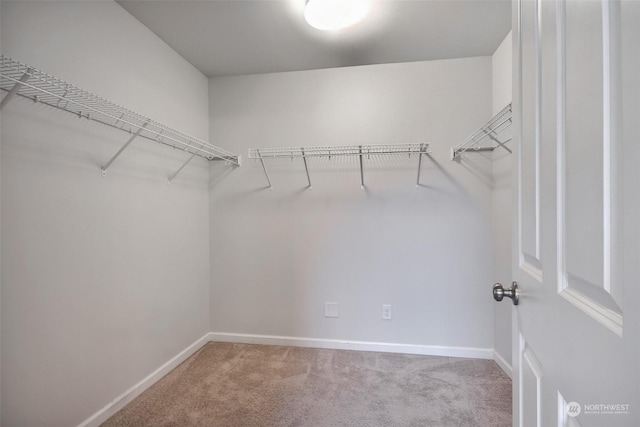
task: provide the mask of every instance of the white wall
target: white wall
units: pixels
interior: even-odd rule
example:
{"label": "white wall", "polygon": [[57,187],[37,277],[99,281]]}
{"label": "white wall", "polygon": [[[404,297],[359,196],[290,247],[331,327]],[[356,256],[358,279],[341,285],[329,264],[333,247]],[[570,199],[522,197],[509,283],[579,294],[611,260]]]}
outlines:
{"label": "white wall", "polygon": [[[2,114],[2,323],[2,420],[4,426],[76,426],[209,331],[209,252],[208,163],[198,158],[185,169],[172,188],[166,186],[166,177],[180,166],[187,154],[138,140],[112,165],[107,178],[101,177],[100,168],[128,138],[128,134],[22,99],[15,99]],[[114,2],[2,2],[2,52],[138,112],[204,139],[208,136],[208,80]]]}
{"label": "white wall", "polygon": [[[306,176],[301,162],[268,162],[274,189],[268,192],[261,166],[253,161],[219,181],[224,174],[215,164],[211,169],[211,330],[219,332],[480,348],[492,348],[492,301],[489,288],[493,278],[491,226],[492,195],[490,158],[482,155],[466,166],[450,161],[450,147],[460,142],[491,114],[491,57],[217,78],[210,79],[211,139],[244,154],[251,147],[431,142],[433,154],[423,161],[421,188],[415,188],[417,158],[365,159],[366,190],[361,190],[356,159],[310,160],[312,190],[306,189]],[[340,304],[339,319],[323,318],[323,302]],[[381,320],[381,305],[393,304],[393,321]]]}
{"label": "white wall", "polygon": [[[511,261],[512,257],[511,246],[512,208],[513,204],[512,193],[512,178],[511,173],[513,156],[503,149],[499,148],[493,152],[493,172],[494,180],[492,225],[494,245],[494,261],[495,281],[500,283],[509,288],[512,281]],[[512,100],[512,38],[510,32],[492,56],[493,102],[493,113],[496,114]],[[494,351],[511,367],[511,325],[512,307],[510,300],[494,304]],[[508,140],[511,136],[511,128],[498,135],[501,140]],[[509,141],[508,146],[514,145]]]}

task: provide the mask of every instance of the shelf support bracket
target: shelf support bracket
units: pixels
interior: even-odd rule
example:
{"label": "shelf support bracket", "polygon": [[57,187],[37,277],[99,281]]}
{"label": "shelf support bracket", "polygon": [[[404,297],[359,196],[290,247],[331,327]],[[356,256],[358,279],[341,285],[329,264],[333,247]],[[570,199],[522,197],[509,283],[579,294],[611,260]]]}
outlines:
{"label": "shelf support bracket", "polygon": [[311,184],[309,172],[308,168],[307,161],[305,154],[304,148],[301,148],[301,151],[304,164],[307,177],[308,181],[308,186],[311,190],[312,187],[312,184]]}
{"label": "shelf support bracket", "polygon": [[272,189],[273,187],[266,167],[264,161],[260,152],[260,150],[257,150],[257,153],[262,166],[269,185],[269,189]]}
{"label": "shelf support bracket", "polygon": [[360,145],[359,148],[359,163],[360,167],[361,183],[361,189],[364,189],[364,184],[363,165],[363,156],[362,145]]}
{"label": "shelf support bracket", "polygon": [[196,155],[194,152],[179,168],[176,172],[171,175],[168,180],[168,186],[171,186],[174,180],[180,173],[191,161]]}
{"label": "shelf support bracket", "polygon": [[416,188],[419,187],[420,183],[421,168],[422,160],[423,153],[425,152],[424,145],[425,144],[421,144],[420,146],[418,166],[417,177],[416,184]]}
{"label": "shelf support bracket", "polygon": [[21,77],[19,80],[5,96],[0,103],[0,111],[6,106],[17,93],[24,83],[31,77],[32,69],[29,68]]}
{"label": "shelf support bracket", "polygon": [[150,122],[145,122],[129,139],[115,154],[109,161],[106,165],[102,167],[102,176],[106,176],[108,169],[111,165],[121,154],[140,134],[149,123]]}
{"label": "shelf support bracket", "polygon": [[488,133],[489,138],[495,142],[501,147],[503,148],[511,154],[512,154],[512,150],[507,147],[505,143],[501,141],[497,138],[493,136],[494,135],[490,133],[489,135]]}

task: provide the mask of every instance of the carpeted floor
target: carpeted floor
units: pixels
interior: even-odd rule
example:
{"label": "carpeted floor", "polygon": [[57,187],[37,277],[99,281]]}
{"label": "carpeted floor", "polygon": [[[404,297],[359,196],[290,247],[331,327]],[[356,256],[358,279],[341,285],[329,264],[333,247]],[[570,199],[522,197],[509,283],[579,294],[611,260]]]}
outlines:
{"label": "carpeted floor", "polygon": [[301,426],[316,427],[359,426],[365,427],[388,426],[461,426],[488,427],[511,426],[511,381],[493,361],[398,354],[223,343],[209,343],[178,367],[103,424],[103,426],[209,426],[240,427]]}

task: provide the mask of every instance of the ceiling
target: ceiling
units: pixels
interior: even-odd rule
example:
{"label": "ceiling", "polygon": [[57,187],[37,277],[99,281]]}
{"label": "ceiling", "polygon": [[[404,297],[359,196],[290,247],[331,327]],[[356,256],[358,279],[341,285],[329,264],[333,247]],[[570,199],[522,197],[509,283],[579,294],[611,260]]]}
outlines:
{"label": "ceiling", "polygon": [[119,4],[207,76],[239,75],[415,61],[491,55],[511,29],[511,0],[378,0],[366,20],[349,29],[329,33],[314,29],[304,22],[303,13],[305,0],[211,0],[205,1],[175,0],[156,1],[140,0],[118,0]]}

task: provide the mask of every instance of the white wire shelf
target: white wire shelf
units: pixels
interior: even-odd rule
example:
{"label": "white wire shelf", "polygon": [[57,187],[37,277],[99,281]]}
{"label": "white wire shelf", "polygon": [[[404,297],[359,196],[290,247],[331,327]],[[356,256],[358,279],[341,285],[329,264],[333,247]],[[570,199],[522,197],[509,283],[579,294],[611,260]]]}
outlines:
{"label": "white wire shelf", "polygon": [[34,68],[14,60],[4,55],[0,55],[0,89],[7,92],[0,104],[0,110],[16,95],[74,114],[78,117],[95,121],[131,134],[130,139],[102,169],[104,175],[111,164],[137,136],[193,154],[188,161],[170,178],[170,182],[195,155],[210,160],[221,160],[240,167],[240,156],[231,152],[145,117]]}
{"label": "white wire shelf", "polygon": [[423,143],[416,143],[414,144],[361,145],[334,146],[292,147],[266,148],[251,148],[248,152],[248,158],[259,160],[262,166],[270,188],[273,188],[264,160],[283,158],[287,158],[291,159],[300,158],[303,160],[308,182],[308,188],[312,187],[307,160],[307,158],[314,158],[325,157],[327,158],[348,156],[355,157],[359,157],[360,172],[361,178],[361,187],[364,188],[364,158],[369,158],[373,156],[412,155],[417,155],[418,159],[418,168],[416,184],[419,185],[420,181],[420,176],[422,155],[430,153],[429,148],[429,144]]}
{"label": "white wire shelf", "polygon": [[466,152],[481,152],[492,151],[501,146],[510,153],[513,152],[505,145],[506,143],[498,139],[499,134],[510,126],[512,122],[512,104],[510,103],[482,126],[470,135],[460,144],[451,149],[451,156],[452,160],[458,159]]}

